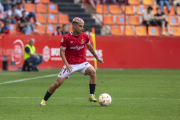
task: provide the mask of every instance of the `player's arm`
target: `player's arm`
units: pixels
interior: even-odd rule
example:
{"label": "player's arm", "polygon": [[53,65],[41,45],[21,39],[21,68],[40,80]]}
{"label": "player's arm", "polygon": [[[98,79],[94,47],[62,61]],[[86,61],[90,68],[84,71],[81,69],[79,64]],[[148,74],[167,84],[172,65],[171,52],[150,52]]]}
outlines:
{"label": "player's arm", "polygon": [[94,50],[94,49],[91,44],[86,44],[86,45],[88,49],[91,53],[96,59],[98,62],[103,63],[103,60],[99,58]]}
{"label": "player's arm", "polygon": [[60,55],[65,65],[68,65],[69,64],[66,59],[65,54],[65,49],[60,48]]}
{"label": "player's arm", "polygon": [[63,61],[66,66],[67,71],[70,72],[72,71],[72,67],[68,62],[65,56],[65,52],[67,44],[66,39],[64,36],[61,40],[60,49],[60,55]]}
{"label": "player's arm", "polygon": [[69,64],[65,56],[65,49],[60,48],[60,55],[63,61],[66,66],[67,71],[70,72],[72,71],[72,66],[70,65]]}

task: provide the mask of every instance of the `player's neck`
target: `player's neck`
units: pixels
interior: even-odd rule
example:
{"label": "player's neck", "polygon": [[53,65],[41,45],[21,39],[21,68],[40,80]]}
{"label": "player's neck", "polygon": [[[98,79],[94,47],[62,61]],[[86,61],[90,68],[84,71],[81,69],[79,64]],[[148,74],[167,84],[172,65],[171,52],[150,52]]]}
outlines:
{"label": "player's neck", "polygon": [[73,31],[72,34],[74,36],[78,36],[81,35]]}

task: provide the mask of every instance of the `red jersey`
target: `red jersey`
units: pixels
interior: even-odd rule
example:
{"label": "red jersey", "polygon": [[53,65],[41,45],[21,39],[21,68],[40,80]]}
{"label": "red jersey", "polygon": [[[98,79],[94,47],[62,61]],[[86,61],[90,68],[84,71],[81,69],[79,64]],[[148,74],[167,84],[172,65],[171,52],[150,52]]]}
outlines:
{"label": "red jersey", "polygon": [[87,61],[85,57],[85,44],[90,44],[90,40],[87,34],[83,33],[82,33],[78,36],[74,36],[73,37],[72,32],[71,32],[67,34],[62,38],[60,48],[65,49],[66,49],[65,51],[65,55],[67,60],[69,64],[80,64]]}

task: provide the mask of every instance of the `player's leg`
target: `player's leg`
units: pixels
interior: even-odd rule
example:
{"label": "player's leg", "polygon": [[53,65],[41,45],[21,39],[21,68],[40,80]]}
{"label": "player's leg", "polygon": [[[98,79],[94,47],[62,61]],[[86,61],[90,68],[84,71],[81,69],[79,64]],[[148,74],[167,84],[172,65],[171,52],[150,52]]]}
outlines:
{"label": "player's leg", "polygon": [[90,77],[89,85],[90,84],[96,84],[96,69],[95,71],[94,67],[90,66],[86,69],[85,74],[85,75],[89,75]]}
{"label": "player's leg", "polygon": [[96,82],[97,78],[96,77],[96,71],[93,66],[89,66],[85,71],[84,75],[89,75],[90,77],[89,85],[90,89],[90,95],[89,100],[94,102],[98,102],[97,101],[95,98],[94,91],[95,93]]}
{"label": "player's leg", "polygon": [[66,78],[62,78],[58,77],[55,83],[51,85],[45,95],[43,100],[41,101],[40,105],[46,105],[47,100],[48,100],[58,87],[60,87],[67,78],[66,76]]}
{"label": "player's leg", "polygon": [[41,101],[40,105],[46,105],[47,100],[48,100],[53,93],[54,93],[57,88],[61,86],[66,79],[71,76],[71,74],[75,71],[69,72],[67,71],[65,66],[64,66],[59,74],[57,79],[54,84],[51,85],[45,95],[43,100]]}

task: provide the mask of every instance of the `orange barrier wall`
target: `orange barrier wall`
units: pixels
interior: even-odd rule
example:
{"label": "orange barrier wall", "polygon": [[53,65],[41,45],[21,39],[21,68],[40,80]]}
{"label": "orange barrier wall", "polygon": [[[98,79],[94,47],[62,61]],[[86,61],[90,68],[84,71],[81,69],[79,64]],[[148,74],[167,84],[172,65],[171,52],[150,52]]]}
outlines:
{"label": "orange barrier wall", "polygon": [[[180,68],[180,38],[150,37],[124,37],[100,36],[96,36],[97,46],[97,52],[98,56],[104,60],[104,64],[98,64],[98,68]],[[41,68],[60,68],[64,65],[59,54],[60,50],[60,42],[62,37],[50,36],[36,36],[14,35],[4,35],[2,40],[1,38],[0,41],[0,48],[4,47],[3,48],[3,55],[8,55],[8,70],[17,70],[19,66],[22,66],[23,62],[23,57],[24,47],[28,42],[31,37],[36,39],[35,45],[37,53],[42,53],[45,61],[38,67]],[[93,66],[93,57],[87,49],[86,52],[87,59]],[[16,66],[10,66],[11,61],[16,61]],[[0,56],[2,60],[2,48],[1,51]],[[1,69],[3,64],[0,64]]]}

